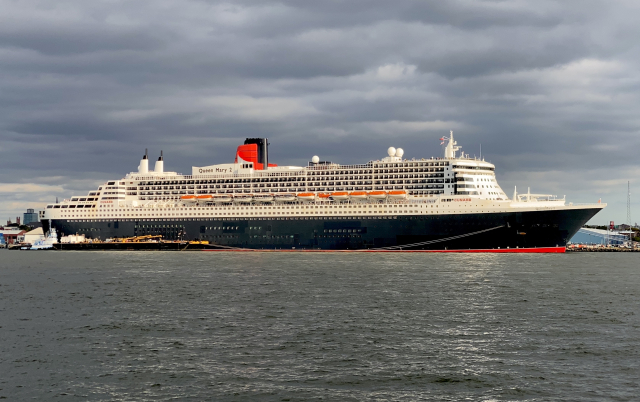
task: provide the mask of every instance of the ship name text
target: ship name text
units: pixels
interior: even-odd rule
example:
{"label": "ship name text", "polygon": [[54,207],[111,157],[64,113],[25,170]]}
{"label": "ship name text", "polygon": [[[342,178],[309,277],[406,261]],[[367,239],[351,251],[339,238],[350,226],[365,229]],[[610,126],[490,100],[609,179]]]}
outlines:
{"label": "ship name text", "polygon": [[212,169],[214,168],[209,169],[205,169],[199,168],[199,173],[203,174],[204,173],[227,173],[229,169],[225,168],[218,168]]}

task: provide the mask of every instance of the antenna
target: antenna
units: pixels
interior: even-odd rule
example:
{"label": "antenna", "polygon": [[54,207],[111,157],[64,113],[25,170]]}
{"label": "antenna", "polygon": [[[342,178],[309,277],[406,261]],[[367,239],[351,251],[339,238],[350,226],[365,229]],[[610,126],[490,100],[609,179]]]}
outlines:
{"label": "antenna", "polygon": [[631,210],[630,195],[631,197],[630,190],[630,183],[628,180],[628,185],[627,204],[627,223],[629,226],[629,231],[631,228]]}

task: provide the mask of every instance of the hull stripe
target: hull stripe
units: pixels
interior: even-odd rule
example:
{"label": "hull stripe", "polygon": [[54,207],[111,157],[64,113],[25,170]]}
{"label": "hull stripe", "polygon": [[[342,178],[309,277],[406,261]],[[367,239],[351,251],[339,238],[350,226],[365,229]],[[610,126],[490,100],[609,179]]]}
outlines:
{"label": "hull stripe", "polygon": [[395,252],[402,253],[566,253],[566,247],[540,247],[538,248],[517,248],[495,249],[441,250],[402,250],[398,249],[390,250],[371,249],[367,250],[331,250],[309,249],[251,249],[235,248],[213,249],[207,249],[201,250],[207,252],[318,252],[341,253],[349,252],[350,253],[360,253],[364,252],[375,253],[383,253],[381,252],[391,253]]}

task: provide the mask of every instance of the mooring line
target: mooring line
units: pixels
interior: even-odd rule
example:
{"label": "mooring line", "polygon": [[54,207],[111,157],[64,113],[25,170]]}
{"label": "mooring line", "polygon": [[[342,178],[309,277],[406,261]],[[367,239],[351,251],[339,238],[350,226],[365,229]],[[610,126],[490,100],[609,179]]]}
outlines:
{"label": "mooring line", "polygon": [[401,245],[384,247],[364,250],[353,250],[356,251],[375,251],[390,250],[408,248],[426,245],[438,243],[462,238],[471,236],[501,228],[506,225],[501,225],[491,228],[482,230],[461,235],[454,236],[446,238],[416,243]]}
{"label": "mooring line", "polygon": [[[453,236],[446,238],[427,241],[402,245],[384,247],[367,249],[345,250],[320,250],[308,249],[292,250],[284,249],[280,250],[274,249],[259,249],[241,248],[228,246],[209,244],[209,246],[218,248],[223,250],[234,251],[270,251],[274,250],[281,251],[333,251],[337,252],[341,251],[358,252],[384,251],[401,250],[406,248],[410,248],[454,240],[492,231],[506,226],[505,225],[501,225],[495,227],[465,234]],[[206,250],[213,251],[216,249],[203,249]]]}

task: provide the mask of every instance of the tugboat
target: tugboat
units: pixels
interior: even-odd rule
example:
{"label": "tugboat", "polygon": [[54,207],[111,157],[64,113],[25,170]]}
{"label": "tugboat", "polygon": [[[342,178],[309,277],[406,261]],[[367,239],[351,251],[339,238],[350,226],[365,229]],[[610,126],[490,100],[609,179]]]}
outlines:
{"label": "tugboat", "polygon": [[57,230],[52,226],[44,239],[36,241],[30,248],[30,250],[54,250],[54,244],[58,244]]}

